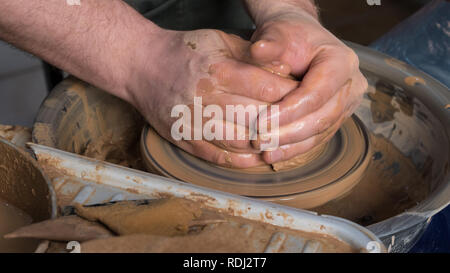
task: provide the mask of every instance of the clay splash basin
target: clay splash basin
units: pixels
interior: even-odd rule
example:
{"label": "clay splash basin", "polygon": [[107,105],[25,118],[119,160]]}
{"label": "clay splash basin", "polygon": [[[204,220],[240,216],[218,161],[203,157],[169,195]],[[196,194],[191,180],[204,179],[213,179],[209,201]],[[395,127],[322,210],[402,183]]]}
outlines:
{"label": "clay splash basin", "polygon": [[[335,199],[310,209],[319,213],[340,216],[363,225],[375,233],[394,252],[407,252],[419,238],[432,216],[444,208],[450,201],[450,176],[449,172],[450,142],[450,118],[449,111],[446,107],[450,102],[450,94],[447,88],[426,74],[406,64],[371,49],[353,44],[349,44],[360,57],[360,66],[370,85],[367,95],[355,114],[364,126],[372,145],[367,168],[359,183],[349,191]],[[129,105],[75,78],[69,77],[56,87],[44,101],[37,116],[33,131],[33,142],[143,170],[143,166],[137,146],[144,123],[137,112]]]}

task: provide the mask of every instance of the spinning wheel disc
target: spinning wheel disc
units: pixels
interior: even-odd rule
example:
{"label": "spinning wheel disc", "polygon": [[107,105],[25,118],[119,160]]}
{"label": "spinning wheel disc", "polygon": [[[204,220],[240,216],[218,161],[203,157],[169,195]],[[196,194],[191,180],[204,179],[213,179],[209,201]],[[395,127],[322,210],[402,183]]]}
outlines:
{"label": "spinning wheel disc", "polygon": [[336,134],[325,146],[320,154],[314,159],[307,163],[295,168],[275,172],[268,166],[249,169],[236,169],[221,167],[205,161],[189,154],[162,138],[149,125],[144,128],[141,139],[141,151],[145,164],[148,169],[165,176],[202,186],[236,194],[259,198],[301,208],[309,208],[317,206],[342,195],[358,183],[370,160],[370,145],[368,136],[362,123],[358,118],[354,117],[347,120]]}

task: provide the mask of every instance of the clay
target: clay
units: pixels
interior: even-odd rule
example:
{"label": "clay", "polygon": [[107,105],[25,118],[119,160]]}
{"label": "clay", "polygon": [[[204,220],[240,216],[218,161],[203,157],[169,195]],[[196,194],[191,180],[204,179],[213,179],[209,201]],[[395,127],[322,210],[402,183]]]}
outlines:
{"label": "clay", "polygon": [[315,147],[309,151],[303,154],[301,154],[291,159],[273,164],[271,165],[274,171],[278,171],[287,170],[303,166],[308,163],[312,162],[315,159],[320,156],[320,155],[324,150],[326,146],[326,143],[325,143]]}
{"label": "clay", "polygon": [[[293,160],[292,164],[284,163],[274,165],[278,172],[274,172],[273,168],[269,165],[246,169],[234,169],[219,167],[190,155],[171,145],[150,128],[142,134],[141,149],[145,164],[157,173],[202,186],[246,196],[259,197],[265,200],[299,208],[311,208],[322,204],[345,193],[358,183],[362,173],[367,166],[369,157],[364,151],[370,149],[358,122],[353,118],[345,121],[344,125],[339,132],[339,140],[317,147],[308,153],[301,155]],[[327,166],[321,169],[320,166]]]}
{"label": "clay", "polygon": [[374,92],[368,92],[368,96],[371,100],[371,108],[373,120],[376,123],[380,123],[394,120],[394,114],[400,110],[393,106],[392,103],[393,97],[384,92],[377,90]]}
{"label": "clay", "polygon": [[[249,235],[245,226],[235,226],[228,223],[224,223],[214,227],[208,228],[197,234],[182,236],[170,237],[146,235],[133,235],[117,237],[106,239],[90,241],[81,245],[81,253],[147,253],[151,252],[164,253],[261,253],[269,241],[273,230],[259,226]],[[327,246],[322,249],[323,252],[356,252],[350,246],[337,240],[330,238],[326,238]],[[316,236],[319,241],[325,239]]]}
{"label": "clay", "polygon": [[[270,241],[274,233],[281,231],[285,233],[300,236],[308,240],[312,240],[319,243],[322,247],[319,251],[328,252],[352,252],[356,251],[347,244],[327,235],[295,231],[237,217],[227,215],[208,209],[203,209],[204,213],[189,224],[200,228],[192,230],[188,233],[178,234],[169,233],[165,235],[154,228],[155,223],[159,225],[159,221],[166,221],[174,215],[168,215],[164,218],[135,217],[135,222],[140,228],[128,228],[124,236],[89,241],[81,244],[81,252],[103,252],[107,253],[114,252],[193,252],[198,253],[237,252],[262,252]],[[173,202],[198,206],[199,204],[183,199],[165,199],[157,202]],[[140,211],[139,206],[135,206],[133,202],[121,202],[127,206],[132,203],[129,213],[135,216],[134,210]],[[172,220],[178,222],[177,226],[188,224],[179,217]],[[108,226],[112,228],[112,224],[110,220]],[[112,210],[114,206],[105,207]],[[154,206],[151,202],[148,206]],[[95,207],[99,209],[103,207]]]}
{"label": "clay", "polygon": [[414,86],[418,84],[426,85],[426,83],[424,79],[420,77],[413,76],[409,76],[404,79],[405,83],[410,86]]}
{"label": "clay", "polygon": [[188,200],[174,198],[176,199],[169,199],[153,200],[148,204],[140,205],[134,202],[120,202],[110,205],[96,206],[90,207],[76,206],[76,214],[90,221],[98,221],[107,226],[117,234],[121,235],[136,234],[149,234],[167,236],[183,235],[188,233],[191,221],[201,216],[201,212],[199,204]]}
{"label": "clay", "polygon": [[[108,162],[120,165],[127,167],[133,167],[137,169],[141,168],[140,158],[134,157],[132,152],[128,149],[126,144],[127,140],[114,141],[112,133],[108,133],[104,135],[92,140],[87,146],[84,152],[81,154],[89,157]],[[131,149],[132,150],[137,148],[133,146]]]}
{"label": "clay", "polygon": [[383,60],[385,61],[385,63],[390,66],[397,69],[402,70],[408,70],[408,64],[407,64],[404,62],[394,58],[387,58]]}
{"label": "clay", "polygon": [[0,253],[5,252],[33,252],[36,248],[38,244],[38,241],[31,239],[26,239],[22,238],[18,239],[7,239],[2,236],[20,227],[28,225],[32,222],[32,218],[27,214],[21,210],[6,202],[0,199]]}
{"label": "clay", "polygon": [[[33,127],[33,138],[37,143],[71,152],[131,168],[143,170],[139,150],[139,145],[138,141],[141,127],[144,123],[143,119],[132,106],[123,101],[72,77],[70,77],[56,87],[50,98],[45,101],[42,107],[53,115],[57,116],[58,124],[40,122],[39,115]],[[61,92],[69,99],[61,99]]]}
{"label": "clay", "polygon": [[31,141],[31,129],[26,127],[21,126],[3,125],[0,124],[0,137],[5,139],[10,142],[20,147],[24,148],[26,143]]}
{"label": "clay", "polygon": [[90,240],[106,238],[113,236],[113,233],[100,224],[95,222],[91,222],[74,215],[69,216],[65,216],[21,227],[13,232],[4,236],[9,239],[20,238],[31,238],[56,241],[77,241],[82,242]]}

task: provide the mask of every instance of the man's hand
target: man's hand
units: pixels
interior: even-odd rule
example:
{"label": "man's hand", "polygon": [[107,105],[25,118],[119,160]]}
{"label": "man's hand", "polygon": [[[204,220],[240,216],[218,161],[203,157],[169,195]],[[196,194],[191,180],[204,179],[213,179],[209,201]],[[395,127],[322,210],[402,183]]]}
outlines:
{"label": "man's hand", "polygon": [[[252,38],[251,55],[254,63],[267,67],[283,75],[291,74],[302,79],[300,86],[288,94],[279,102],[279,137],[280,147],[272,151],[263,152],[263,158],[268,164],[286,160],[305,152],[318,145],[329,140],[339,128],[345,119],[350,116],[359,104],[367,87],[367,82],[359,69],[359,60],[354,52],[324,28],[318,21],[313,4],[308,0],[275,1],[271,0],[247,0],[249,10],[256,22],[257,28]],[[260,147],[261,139],[253,143],[256,148]],[[270,113],[266,116],[269,122],[272,117]]]}

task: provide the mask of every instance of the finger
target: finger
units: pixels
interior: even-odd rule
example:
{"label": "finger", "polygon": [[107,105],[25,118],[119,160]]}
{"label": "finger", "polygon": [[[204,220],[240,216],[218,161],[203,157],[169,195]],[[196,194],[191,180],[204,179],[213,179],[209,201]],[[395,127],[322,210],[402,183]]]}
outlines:
{"label": "finger", "polygon": [[249,127],[254,124],[256,120],[259,113],[269,105],[269,103],[257,100],[243,96],[232,94],[224,92],[219,92],[221,93],[216,93],[202,97],[202,104],[206,107],[209,105],[218,105],[223,112],[223,119],[233,123],[234,122],[241,125]]}
{"label": "finger", "polygon": [[272,115],[278,115],[280,125],[287,124],[319,109],[343,87],[351,89],[353,84],[351,79],[356,64],[349,64],[349,59],[340,52],[338,56],[333,53],[322,51],[311,64],[311,67],[305,76],[299,88],[286,95],[277,105],[279,105],[279,112],[271,115],[267,115],[266,120],[261,121],[268,123],[274,116]]}
{"label": "finger", "polygon": [[337,122],[342,116],[346,115],[348,95],[348,89],[344,89],[333,96],[331,100],[327,102],[324,106],[315,112],[279,128],[279,130],[270,129],[273,130],[264,135],[261,131],[262,136],[253,142],[253,146],[257,149],[261,148],[261,144],[267,143],[271,139],[277,134],[279,139],[279,145],[283,145],[300,142],[307,139],[312,136],[322,133]]}
{"label": "finger", "polygon": [[282,24],[277,24],[275,25],[270,25],[264,29],[257,30],[252,38],[254,42],[250,47],[250,56],[254,63],[258,64],[261,66],[269,66],[274,63],[278,63],[289,64],[290,74],[297,76],[303,75],[308,68],[312,58],[311,54],[308,53],[309,48],[306,43],[301,44],[292,42],[298,40],[290,34],[294,31],[290,25]]}
{"label": "finger", "polygon": [[254,148],[251,143],[251,139],[256,139],[256,129],[251,130],[247,127],[237,124],[225,121],[223,124],[222,134],[222,138],[215,138],[209,141],[213,144],[220,148],[230,151],[238,153],[251,153],[255,154],[260,153],[260,150]]}
{"label": "finger", "polygon": [[[248,119],[254,121],[250,123],[245,124],[246,113],[250,112],[238,111],[223,111],[221,107],[217,105],[203,105],[204,101],[202,97],[202,101],[197,101],[197,104],[188,105],[190,111],[183,113],[178,119],[173,121],[170,133],[175,135],[171,138],[178,139],[182,138],[185,140],[204,140],[212,143],[219,147],[232,151],[243,153],[258,153],[260,152],[252,147],[250,141],[252,139],[256,139],[256,127],[254,124],[258,114],[256,107],[253,107],[255,113],[246,115]],[[231,121],[226,120],[230,114],[226,112],[231,112],[231,116],[236,115],[241,116]]]}
{"label": "finger", "polygon": [[234,94],[249,97],[260,101],[269,102],[277,102],[288,93],[298,87],[298,82],[293,80],[284,78],[255,66],[234,60],[230,59],[226,61],[212,65],[211,65],[209,73],[217,80],[217,89],[223,91]]}
{"label": "finger", "polygon": [[327,130],[321,133],[322,134],[315,135],[307,139],[297,143],[289,144],[281,146],[277,149],[272,151],[266,151],[262,153],[262,159],[268,164],[272,164],[288,160],[294,158],[294,157],[307,152],[317,146],[327,142],[331,139],[340,127],[343,122],[345,118],[343,117],[341,120]]}
{"label": "finger", "polygon": [[291,67],[289,65],[281,63],[277,61],[273,61],[273,62],[261,66],[261,68],[273,74],[275,74],[284,78],[288,78],[294,80],[296,79],[291,75],[290,76],[291,71]]}
{"label": "finger", "polygon": [[203,118],[202,128],[200,128],[202,134],[200,139],[211,143],[220,148],[230,151],[240,153],[259,153],[260,151],[252,147],[250,140],[256,139],[256,128],[251,128],[221,119],[217,119],[214,117],[212,118]]}
{"label": "finger", "polygon": [[259,166],[264,164],[264,161],[262,161],[260,154],[254,154],[236,153],[224,150],[212,144],[202,140],[198,141],[194,140],[195,141],[179,141],[174,144],[191,154],[200,158],[218,165],[226,167],[241,168],[247,168]]}

